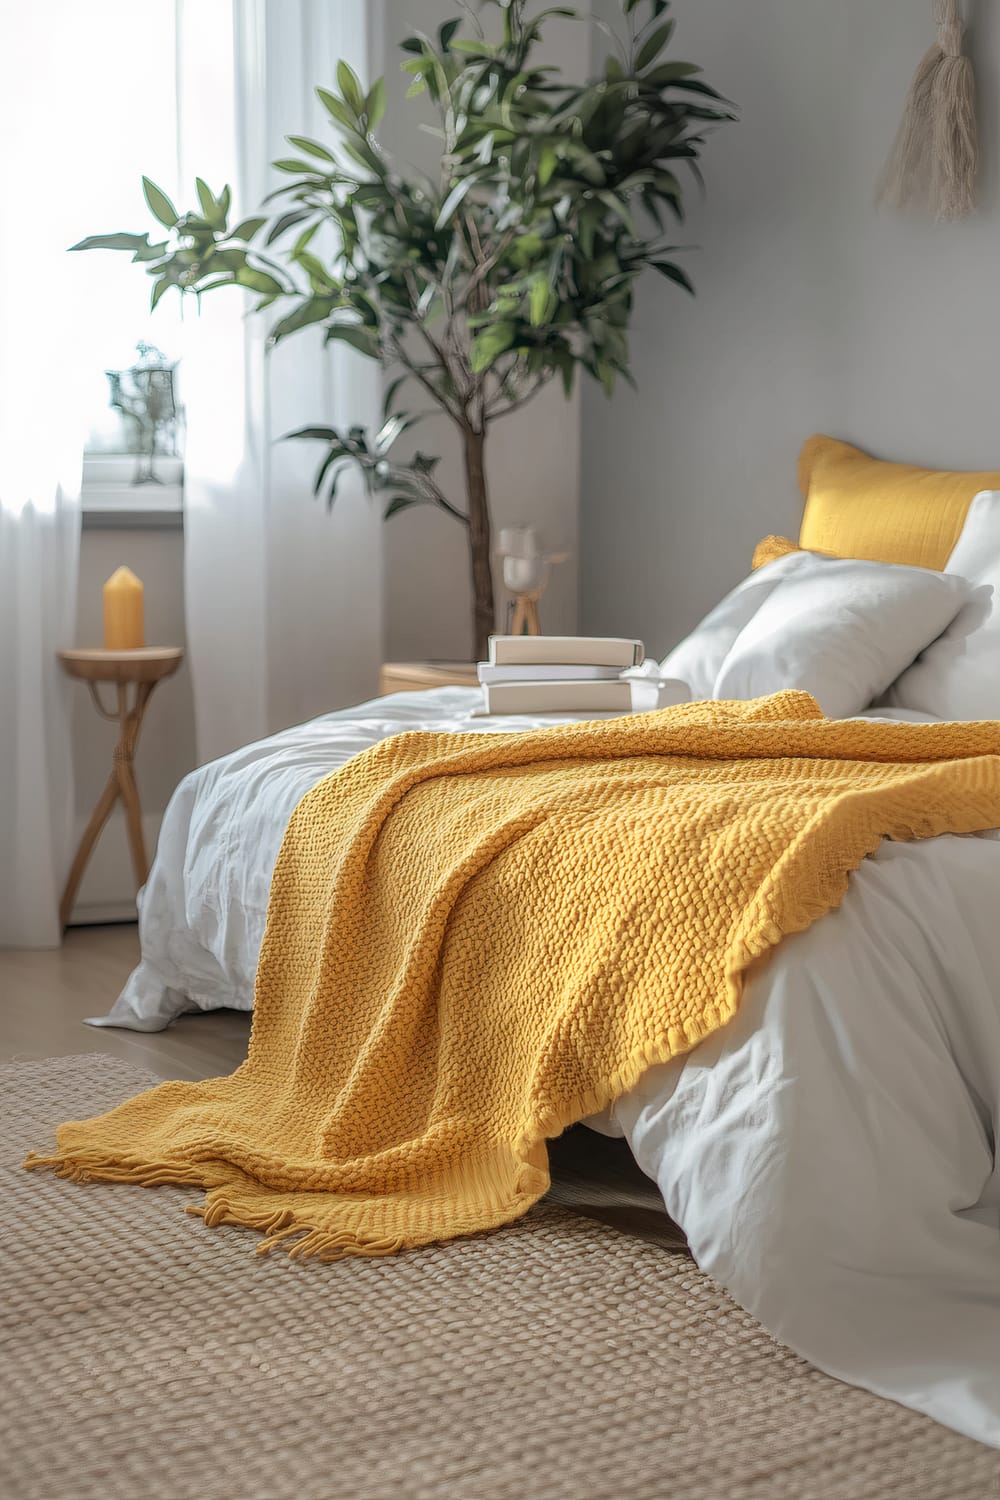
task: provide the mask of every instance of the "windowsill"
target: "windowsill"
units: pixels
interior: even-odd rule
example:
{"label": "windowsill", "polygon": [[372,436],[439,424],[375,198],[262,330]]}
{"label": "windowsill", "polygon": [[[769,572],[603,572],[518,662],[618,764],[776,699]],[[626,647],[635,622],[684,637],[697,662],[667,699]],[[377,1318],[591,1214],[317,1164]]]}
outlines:
{"label": "windowsill", "polygon": [[130,530],[134,529],[149,530],[183,530],[184,520],[182,510],[172,509],[157,510],[149,507],[133,510],[122,508],[103,510],[83,503],[81,515],[81,526],[84,531],[97,530]]}
{"label": "windowsill", "polygon": [[183,529],[183,469],[181,459],[173,457],[158,457],[153,461],[158,483],[135,484],[134,477],[137,460],[133,455],[88,453],[84,456],[81,495],[82,526],[84,530],[128,529],[150,529],[173,530]]}

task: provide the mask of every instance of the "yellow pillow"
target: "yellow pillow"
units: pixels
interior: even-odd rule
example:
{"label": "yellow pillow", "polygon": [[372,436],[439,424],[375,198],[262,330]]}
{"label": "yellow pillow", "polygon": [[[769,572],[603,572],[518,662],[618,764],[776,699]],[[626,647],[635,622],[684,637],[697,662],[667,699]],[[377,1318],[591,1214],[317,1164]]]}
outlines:
{"label": "yellow pillow", "polygon": [[958,538],[973,497],[983,489],[1000,489],[1000,472],[938,471],[876,460],[852,445],[818,434],[805,441],[799,459],[799,485],[806,502],[799,540],[801,548],[841,556],[943,569]]}
{"label": "yellow pillow", "polygon": [[775,535],[769,535],[757,544],[753,554],[751,566],[753,571],[792,552],[802,550],[797,543],[786,537]]}

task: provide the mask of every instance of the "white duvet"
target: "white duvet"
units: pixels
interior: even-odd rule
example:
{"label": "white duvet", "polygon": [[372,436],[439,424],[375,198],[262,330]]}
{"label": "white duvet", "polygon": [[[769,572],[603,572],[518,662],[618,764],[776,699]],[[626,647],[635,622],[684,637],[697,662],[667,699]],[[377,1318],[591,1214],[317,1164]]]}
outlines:
{"label": "white duvet", "polygon": [[[989,836],[886,845],[855,874],[840,909],[786,942],[750,978],[738,1018],[684,1058],[651,1071],[613,1113],[642,1168],[657,1181],[671,1214],[684,1228],[697,1261],[782,1340],[833,1375],[909,1405],[979,1440],[1000,1448],[1000,1181],[994,1155],[1000,1104],[1000,844]],[[230,1006],[249,1010],[273,864],[293,805],[317,780],[378,739],[409,727],[492,731],[535,727],[564,719],[471,719],[475,690],[442,689],[432,693],[402,694],[323,717],[202,768],[182,782],[165,815],[155,862],[139,906],[143,957],[104,1024],[157,1031],[182,1011]]]}

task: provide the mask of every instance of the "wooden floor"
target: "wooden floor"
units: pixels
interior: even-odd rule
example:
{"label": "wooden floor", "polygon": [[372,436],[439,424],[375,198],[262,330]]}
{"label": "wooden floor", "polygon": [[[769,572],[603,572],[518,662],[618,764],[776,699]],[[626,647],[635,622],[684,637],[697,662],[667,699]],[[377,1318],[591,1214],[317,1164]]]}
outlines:
{"label": "wooden floor", "polygon": [[250,1015],[228,1010],[182,1017],[164,1032],[148,1033],[85,1026],[84,1017],[106,1014],[138,959],[139,948],[136,924],[69,929],[61,949],[44,951],[0,950],[0,1059],[38,1058],[92,1052],[120,1056],[162,1077],[194,1079],[229,1073],[245,1057],[250,1026]]}

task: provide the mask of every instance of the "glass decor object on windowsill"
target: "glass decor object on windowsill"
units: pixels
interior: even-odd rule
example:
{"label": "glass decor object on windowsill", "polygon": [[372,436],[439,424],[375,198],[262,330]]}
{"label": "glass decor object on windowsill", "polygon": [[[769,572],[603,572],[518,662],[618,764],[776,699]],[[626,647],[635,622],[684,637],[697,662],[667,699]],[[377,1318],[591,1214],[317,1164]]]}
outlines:
{"label": "glass decor object on windowsill", "polygon": [[140,341],[136,347],[140,357],[136,364],[126,370],[106,371],[110,386],[110,405],[122,414],[130,434],[128,451],[138,457],[133,483],[137,485],[163,482],[153,469],[156,456],[176,457],[178,453],[178,429],[181,413],[176,397],[174,382],[176,363],[170,363],[158,348]]}

